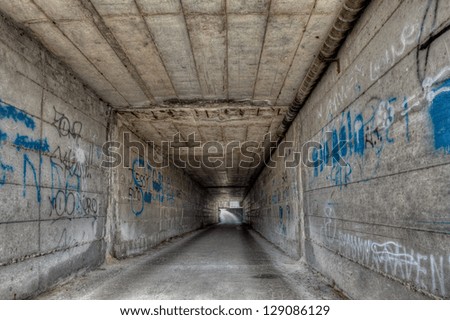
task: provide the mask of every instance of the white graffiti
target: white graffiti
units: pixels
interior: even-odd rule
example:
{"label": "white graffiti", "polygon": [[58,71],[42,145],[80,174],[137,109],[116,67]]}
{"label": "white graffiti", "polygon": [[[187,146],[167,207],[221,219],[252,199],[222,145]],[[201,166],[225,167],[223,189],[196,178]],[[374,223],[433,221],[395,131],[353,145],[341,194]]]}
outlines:
{"label": "white graffiti", "polygon": [[384,129],[389,129],[393,123],[395,117],[395,113],[394,109],[388,101],[384,100],[380,102],[375,115],[375,127],[376,127],[383,130]]}
{"label": "white graffiti", "polygon": [[417,264],[414,258],[411,254],[404,253],[400,253],[401,246],[394,242],[387,242],[382,244],[376,243],[372,243],[371,250],[373,254],[378,260],[381,263],[390,263],[395,262],[393,263],[399,262],[408,264],[413,265],[417,265]]}
{"label": "white graffiti", "polygon": [[413,284],[416,288],[433,294],[442,297],[446,297],[450,290],[450,282],[447,282],[447,275],[450,270],[450,253],[448,256],[440,254],[424,254],[412,248],[408,248],[399,242],[392,240],[381,242],[368,239],[341,230],[338,223],[337,203],[331,200],[327,200],[323,206],[323,221],[320,230],[323,237],[325,246],[340,255],[357,263],[365,266],[375,271]]}
{"label": "white graffiti", "polygon": [[397,242],[391,241],[380,243],[343,232],[337,229],[329,217],[325,217],[322,229],[324,233],[324,237],[327,245],[333,246],[337,253],[362,265],[364,265],[376,271],[385,273],[405,281],[411,282],[415,284],[416,288],[432,293],[438,296],[447,297],[446,272],[450,267],[450,254],[448,258],[448,265],[445,265],[445,257],[442,255],[437,256],[432,254],[425,255],[408,248]]}
{"label": "white graffiti", "polygon": [[430,103],[440,94],[450,91],[449,87],[444,87],[437,90],[433,90],[433,86],[437,83],[444,80],[449,78],[450,74],[450,65],[441,70],[438,74],[433,77],[428,77],[424,79],[422,83],[422,87],[418,89],[418,92],[405,99],[405,103],[409,106],[407,109],[401,112],[401,115],[404,116],[408,115],[412,110],[422,105],[424,105],[424,101]]}
{"label": "white graffiti", "polygon": [[[420,24],[414,24],[412,25],[406,25],[403,29],[398,40],[382,52],[374,59],[368,63],[354,64],[351,71],[348,72],[349,77],[344,80],[342,78],[335,82],[341,83],[335,90],[331,90],[332,96],[322,103],[318,103],[317,111],[319,118],[331,116],[334,113],[339,111],[339,106],[345,105],[352,100],[357,98],[363,91],[360,80],[368,78],[372,82],[376,81],[390,68],[394,66],[397,62],[406,52],[410,48],[418,41],[420,34]],[[324,99],[321,96],[319,101]]]}
{"label": "white graffiti", "polygon": [[328,243],[333,243],[336,239],[336,233],[337,229],[336,228],[335,211],[333,205],[333,203],[329,202],[325,205],[324,211],[325,217],[325,221],[324,225],[322,229],[325,235],[325,238]]}
{"label": "white graffiti", "polygon": [[400,37],[400,45],[398,46],[392,43],[391,47],[385,50],[384,55],[378,61],[370,62],[370,80],[375,81],[379,79],[383,72],[386,67],[392,67],[396,62],[397,58],[401,57],[405,52],[407,48],[417,42],[418,38],[420,34],[420,29],[419,25],[409,25],[405,26]]}

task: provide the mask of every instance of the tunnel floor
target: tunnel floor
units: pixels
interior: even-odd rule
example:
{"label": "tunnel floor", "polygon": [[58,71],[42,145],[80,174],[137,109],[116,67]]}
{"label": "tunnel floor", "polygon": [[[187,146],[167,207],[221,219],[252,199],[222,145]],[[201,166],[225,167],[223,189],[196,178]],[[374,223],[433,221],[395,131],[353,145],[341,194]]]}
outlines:
{"label": "tunnel floor", "polygon": [[244,299],[341,299],[342,297],[328,285],[323,278],[298,261],[291,259],[257,233],[242,225],[219,224],[164,243],[145,255],[118,261],[111,261],[100,268],[84,275],[39,296],[38,299],[128,299],[132,300],[147,299],[174,299],[178,300],[191,299],[225,299],[229,300]]}

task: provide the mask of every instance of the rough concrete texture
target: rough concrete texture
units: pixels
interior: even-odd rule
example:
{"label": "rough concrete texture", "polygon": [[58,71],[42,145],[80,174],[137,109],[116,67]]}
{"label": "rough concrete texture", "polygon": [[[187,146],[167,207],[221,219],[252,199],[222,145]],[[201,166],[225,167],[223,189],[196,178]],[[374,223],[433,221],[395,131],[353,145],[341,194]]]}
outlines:
{"label": "rough concrete texture", "polygon": [[143,256],[111,263],[85,276],[38,297],[40,299],[211,299],[342,299],[340,295],[319,275],[283,254],[278,249],[255,233],[243,226],[222,224],[198,231],[184,237],[165,243]]}
{"label": "rough concrete texture", "polygon": [[126,0],[72,0],[69,5],[65,0],[18,0],[14,1],[0,1],[0,9],[19,22],[27,26],[50,50],[64,61],[106,101],[115,106],[159,105],[174,98],[184,100],[232,100],[267,101],[271,104],[285,106],[292,102],[296,92],[342,4],[342,0],[258,0],[244,1],[236,0],[184,1]]}
{"label": "rough concrete texture", "polygon": [[[45,290],[72,275],[99,266],[108,254],[120,258],[144,253],[163,240],[218,222],[221,203],[243,200],[244,221],[294,259],[299,257],[354,299],[450,298],[450,204],[448,200],[450,185],[450,65],[448,45],[450,41],[450,2],[442,0],[398,0],[372,1],[301,110],[284,139],[295,144],[285,149],[273,168],[267,168],[255,179],[260,167],[244,168],[237,166],[243,154],[227,150],[224,157],[234,165],[217,168],[197,167],[156,169],[134,150],[129,166],[106,171],[99,168],[103,143],[110,138],[121,142],[123,133],[130,130],[132,141],[170,141],[177,132],[185,139],[194,132],[201,142],[214,141],[223,145],[251,140],[268,147],[264,135],[278,128],[343,2],[339,0],[227,0],[205,1],[107,0],[0,0],[0,9],[33,33],[43,46],[1,16],[0,21],[0,171],[0,298],[27,298]],[[118,282],[139,297],[167,298],[186,297],[191,280],[196,281],[196,298],[236,298],[247,292],[252,298],[321,298],[296,291],[313,289],[296,282],[293,288],[282,278],[295,270],[304,270],[300,262],[289,263],[289,268],[278,265],[255,244],[259,238],[248,231],[219,225],[197,233],[184,242],[194,253],[192,258],[182,245],[128,262],[121,262],[105,273],[110,276],[123,269],[124,277]],[[85,296],[103,298],[117,285],[108,280],[97,290],[89,283]],[[300,150],[311,165],[286,168],[283,160],[292,160]],[[223,219],[238,224],[241,215],[229,210]],[[217,291],[217,270],[227,291]],[[192,148],[180,152],[183,159],[192,159]],[[315,147],[303,151],[302,145],[315,140]],[[178,281],[173,285],[165,285],[170,275]],[[155,292],[147,291],[146,283],[154,284]],[[338,157],[346,161],[346,165],[338,164]],[[189,277],[177,273],[185,269]],[[132,297],[129,291],[119,297]]]}
{"label": "rough concrete texture", "polygon": [[[139,156],[137,149],[133,148],[129,158],[129,166],[125,167],[125,161],[115,171],[112,184],[118,186],[114,193],[118,195],[111,208],[112,212],[112,249],[114,257],[121,258],[143,253],[162,241],[218,222],[218,215],[217,208],[210,208],[210,195],[207,190],[203,189],[186,174],[182,169],[173,167],[159,168],[154,166],[147,156],[143,157]],[[131,134],[130,142],[144,142],[132,132],[119,120],[118,127],[120,138],[126,133]]]}
{"label": "rough concrete texture", "polygon": [[[450,69],[448,50],[449,35],[448,30],[450,7],[447,1],[376,1],[371,3],[339,54],[339,69],[334,63],[328,70],[301,111],[289,133],[300,146],[310,140],[321,142],[324,147],[311,150],[310,157],[317,165],[303,169],[298,181],[302,189],[302,195],[299,199],[300,213],[305,218],[300,230],[304,235],[304,257],[310,265],[331,279],[351,297],[366,299],[425,298],[450,298],[450,259],[449,218],[450,204],[448,200],[450,151],[448,100]],[[251,205],[255,194],[270,187],[267,182],[255,187],[246,201]],[[284,172],[278,168],[274,170],[266,169],[260,180],[272,175],[281,179]],[[268,238],[275,232],[268,221],[260,231]],[[340,167],[335,159],[339,153],[349,165]],[[256,215],[264,213],[248,211],[250,221]],[[340,141],[348,141],[336,148]]]}
{"label": "rough concrete texture", "polygon": [[[217,207],[213,211],[208,199],[208,192],[203,190],[180,169],[153,170],[149,167],[109,170],[100,167],[103,159],[102,146],[107,140],[127,129],[112,117],[110,108],[88,89],[50,53],[2,16],[0,23],[0,47],[2,76],[0,80],[0,197],[2,204],[0,219],[0,298],[9,299],[30,297],[77,273],[97,267],[104,262],[106,252],[120,258],[140,253],[168,238],[217,222]],[[137,154],[130,161],[136,161]],[[135,135],[131,140],[139,140]]]}
{"label": "rough concrete texture", "polygon": [[[274,135],[286,112],[287,107],[251,106],[247,103],[198,103],[194,105],[174,105],[164,108],[155,108],[143,111],[120,111],[121,115],[140,136],[162,147],[164,142],[173,142],[175,135],[179,132],[181,141],[189,141],[190,137],[194,137],[199,147],[211,142],[217,149],[191,147],[192,144],[184,143],[191,148],[185,148],[176,153],[173,149],[169,150],[171,157],[175,156],[185,162],[192,161],[187,164],[177,163],[204,188],[215,187],[232,187],[236,189],[240,186],[244,188],[259,166],[256,162],[247,168],[238,164],[242,161],[250,161],[263,157],[261,148],[253,159],[244,156],[239,143],[250,142],[257,146],[262,145],[269,140],[269,134]],[[210,164],[220,158],[221,166],[215,166]],[[220,157],[214,158],[215,153],[215,149]],[[199,162],[198,168],[191,165]]]}
{"label": "rough concrete texture", "polygon": [[[195,0],[158,1],[150,0],[72,0],[69,6],[65,0],[18,0],[14,1],[0,1],[0,9],[27,28],[52,52],[71,67],[103,100],[120,109],[139,135],[148,141],[172,141],[174,133],[180,132],[184,139],[193,132],[201,143],[214,141],[226,146],[230,143],[249,141],[260,144],[269,132],[274,133],[280,124],[288,105],[293,102],[295,95],[342,5],[343,0],[254,0],[250,1],[232,0],[199,1]],[[235,165],[224,165],[219,168],[205,167],[185,169],[203,187],[222,187],[245,188],[255,174],[255,169],[236,166],[243,158],[238,149],[231,151],[227,148],[226,157],[227,164],[235,161]],[[191,102],[189,106],[183,106],[183,102]],[[216,101],[225,102],[219,106]]]}
{"label": "rough concrete texture", "polygon": [[245,198],[244,203],[244,208],[245,212],[244,221],[252,226],[255,230],[259,232],[270,241],[278,246],[284,251],[293,257],[298,257],[301,255],[300,242],[300,220],[299,207],[300,191],[298,182],[299,168],[286,168],[282,160],[280,161],[273,170],[264,170],[255,183],[250,191]]}
{"label": "rough concrete texture", "polygon": [[0,100],[0,199],[1,203],[0,226],[0,298],[4,299],[23,298],[46,289],[59,280],[80,270],[96,267],[104,261],[106,247],[104,242],[107,201],[106,187],[108,183],[105,172],[100,167],[101,147],[107,137],[108,108],[51,54],[0,15]]}

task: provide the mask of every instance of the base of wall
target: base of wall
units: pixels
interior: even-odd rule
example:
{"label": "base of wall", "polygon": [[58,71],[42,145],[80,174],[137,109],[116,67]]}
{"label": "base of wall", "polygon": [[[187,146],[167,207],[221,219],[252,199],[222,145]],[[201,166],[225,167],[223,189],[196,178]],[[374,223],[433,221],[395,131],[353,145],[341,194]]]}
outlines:
{"label": "base of wall", "polygon": [[381,300],[415,300],[432,299],[432,297],[410,289],[403,284],[392,279],[386,277],[367,268],[363,268],[358,264],[334,254],[330,254],[329,250],[321,247],[309,241],[305,241],[305,262],[312,268],[334,283],[337,289],[341,291],[351,299],[370,300],[370,299]]}
{"label": "base of wall", "polygon": [[106,247],[104,241],[97,241],[84,245],[42,256],[28,259],[19,263],[15,263],[7,266],[1,267],[0,272],[0,283],[2,284],[0,290],[0,299],[4,300],[23,299],[29,299],[69,281],[74,278],[99,267],[104,263]]}

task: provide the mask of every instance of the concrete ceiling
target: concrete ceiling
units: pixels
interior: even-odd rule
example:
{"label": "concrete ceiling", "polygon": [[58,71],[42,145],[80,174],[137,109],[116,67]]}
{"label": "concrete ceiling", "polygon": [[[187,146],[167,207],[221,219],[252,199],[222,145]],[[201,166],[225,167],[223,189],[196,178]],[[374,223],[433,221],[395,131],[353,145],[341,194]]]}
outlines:
{"label": "concrete ceiling", "polygon": [[[197,103],[194,109],[191,105],[180,105],[163,108],[156,108],[149,110],[139,110],[120,112],[122,119],[140,136],[145,137],[157,146],[162,146],[164,141],[173,141],[176,134],[180,133],[180,142],[186,142],[175,146],[186,146],[186,148],[171,148],[169,153],[178,165],[197,180],[204,186],[213,188],[222,187],[245,187],[251,179],[252,175],[261,163],[248,157],[243,157],[240,146],[237,142],[252,142],[253,147],[249,150],[257,153],[262,160],[264,147],[270,142],[268,134],[274,135],[286,112],[287,107],[259,107],[241,103],[227,103],[225,107],[224,103]],[[211,157],[210,162],[220,161],[220,166],[207,163],[205,148],[201,149],[193,147],[194,137],[198,145],[212,142],[210,153]],[[248,166],[238,165],[242,161],[248,161]],[[192,143],[188,143],[190,135]]]}
{"label": "concrete ceiling", "polygon": [[[245,140],[262,141],[266,133],[274,131],[281,121],[288,105],[292,103],[299,87],[328,33],[342,5],[343,0],[84,0],[0,0],[0,9],[32,32],[46,47],[63,61],[104,100],[120,111],[122,117],[145,139],[151,141],[170,140],[178,130],[184,137],[193,131],[203,141],[217,141],[225,144],[233,140]],[[212,170],[205,168],[185,168],[193,177],[207,187],[231,187],[246,186],[255,170],[236,167]]]}

